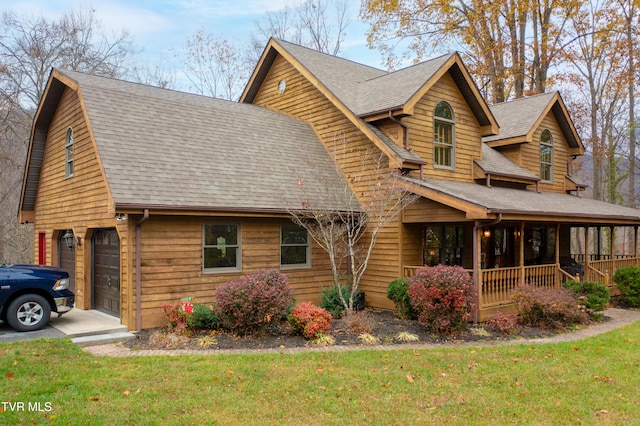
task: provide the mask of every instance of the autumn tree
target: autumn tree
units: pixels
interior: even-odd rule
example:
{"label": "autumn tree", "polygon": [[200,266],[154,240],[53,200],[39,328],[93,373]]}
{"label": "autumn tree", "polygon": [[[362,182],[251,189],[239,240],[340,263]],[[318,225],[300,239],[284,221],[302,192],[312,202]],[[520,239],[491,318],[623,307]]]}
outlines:
{"label": "autumn tree", "polygon": [[17,223],[17,209],[32,120],[45,88],[51,68],[57,67],[111,77],[122,76],[125,72],[125,66],[135,53],[129,34],[125,31],[110,35],[103,30],[93,11],[66,13],[56,21],[41,17],[20,16],[10,12],[4,12],[0,21],[0,171],[0,261],[31,261],[33,255],[32,242],[32,230]]}
{"label": "autumn tree", "polygon": [[[396,219],[404,207],[416,200],[418,196],[406,190],[399,179],[399,172],[388,167],[388,158],[378,151],[370,150],[359,154],[359,163],[345,175],[347,185],[339,192],[333,187],[325,186],[322,198],[332,202],[319,205],[315,202],[316,197],[307,193],[306,179],[318,180],[324,174],[319,171],[314,173],[314,164],[308,164],[307,173],[297,177],[302,201],[299,209],[288,209],[293,222],[305,228],[310,236],[329,256],[334,284],[337,288],[341,302],[347,311],[353,311],[355,306],[355,298],[377,241],[382,231]],[[345,138],[339,137],[332,148],[336,173],[343,174],[339,166],[354,155]],[[349,298],[345,299],[342,291],[344,287],[348,288]]]}
{"label": "autumn tree", "polygon": [[[476,76],[483,87],[490,87],[486,97],[493,102],[502,102],[511,97],[520,98],[528,92],[541,93],[547,89],[550,68],[557,63],[559,54],[567,42],[565,31],[566,22],[579,8],[584,0],[562,0],[558,1],[534,0],[510,0],[503,2],[488,2],[481,0],[462,1],[458,0],[412,1],[366,0],[362,2],[361,16],[370,26],[368,37],[369,45],[379,49],[387,56],[387,67],[394,68],[410,55],[417,62],[439,50],[450,50],[454,46],[460,49],[471,72]],[[395,50],[400,43],[406,44],[407,49],[399,57]]]}

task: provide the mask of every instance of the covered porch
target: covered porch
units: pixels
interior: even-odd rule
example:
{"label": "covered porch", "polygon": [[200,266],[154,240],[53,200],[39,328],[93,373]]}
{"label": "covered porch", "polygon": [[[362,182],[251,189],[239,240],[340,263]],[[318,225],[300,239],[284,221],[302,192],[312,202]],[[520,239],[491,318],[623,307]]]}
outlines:
{"label": "covered porch", "polygon": [[419,188],[413,189],[425,198],[404,210],[402,218],[402,275],[410,278],[417,268],[439,264],[458,265],[466,269],[473,278],[476,286],[479,308],[473,320],[483,321],[497,311],[513,309],[510,293],[522,283],[547,288],[558,288],[567,279],[599,281],[616,291],[612,278],[618,268],[640,264],[640,254],[638,250],[638,227],[640,223],[640,210],[559,193],[539,193],[535,191],[460,183],[446,182],[435,191],[437,183],[422,181]]}

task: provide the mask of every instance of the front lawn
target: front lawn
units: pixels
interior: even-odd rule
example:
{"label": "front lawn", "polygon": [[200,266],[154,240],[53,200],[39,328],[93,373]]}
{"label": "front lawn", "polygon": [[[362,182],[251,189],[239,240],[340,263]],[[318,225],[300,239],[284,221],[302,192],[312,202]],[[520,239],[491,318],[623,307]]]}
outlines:
{"label": "front lawn", "polygon": [[640,322],[618,330],[579,342],[539,345],[528,344],[500,347],[463,347],[447,349],[300,353],[295,355],[276,354],[110,358],[92,356],[66,340],[41,340],[0,345],[0,424],[164,424],[260,424],[265,425],[306,424],[464,424],[630,424],[640,420]]}

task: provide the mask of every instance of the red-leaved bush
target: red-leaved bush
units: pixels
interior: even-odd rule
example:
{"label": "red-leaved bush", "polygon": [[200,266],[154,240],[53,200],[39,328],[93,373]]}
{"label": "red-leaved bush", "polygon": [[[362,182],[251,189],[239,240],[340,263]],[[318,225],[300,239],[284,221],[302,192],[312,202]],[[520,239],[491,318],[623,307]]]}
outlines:
{"label": "red-leaved bush", "polygon": [[274,269],[261,271],[245,276],[237,281],[225,283],[216,290],[217,312],[223,327],[238,334],[262,333],[272,322],[286,316],[287,311],[293,300],[292,290],[289,286],[287,276],[278,271]]}
{"label": "red-leaved bush", "polygon": [[298,304],[289,317],[289,321],[294,332],[303,336],[308,339],[315,339],[320,334],[325,334],[330,331],[333,317],[329,312],[322,308],[316,306],[312,303],[308,302],[302,302]]}
{"label": "red-leaved bush", "polygon": [[516,303],[519,316],[519,322],[524,325],[555,329],[560,329],[572,324],[585,324],[589,322],[589,315],[586,311],[585,307],[581,305],[571,290],[560,288],[546,288],[527,285],[516,287],[511,296]]}
{"label": "red-leaved bush", "polygon": [[437,333],[442,334],[448,334],[466,327],[475,305],[475,292],[471,276],[460,266],[437,265],[433,267],[425,267],[417,270],[414,276],[409,279],[408,295],[412,306],[418,317],[418,322]]}

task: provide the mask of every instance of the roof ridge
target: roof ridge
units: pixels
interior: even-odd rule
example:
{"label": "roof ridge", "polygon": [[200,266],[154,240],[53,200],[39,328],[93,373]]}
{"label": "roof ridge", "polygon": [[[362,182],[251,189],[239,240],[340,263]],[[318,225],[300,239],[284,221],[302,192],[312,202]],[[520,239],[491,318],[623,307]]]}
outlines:
{"label": "roof ridge", "polygon": [[430,64],[436,61],[445,57],[449,58],[457,54],[457,50],[449,53],[440,55],[440,56],[416,63],[397,70],[391,71],[387,71],[385,74],[368,79],[363,81],[363,83],[369,82],[377,79],[386,77],[394,75],[401,72],[409,70],[416,67],[423,66],[427,64]]}
{"label": "roof ridge", "polygon": [[559,94],[559,90],[554,90],[554,91],[535,94],[536,95],[526,96],[502,102],[494,103],[489,105],[490,107],[506,105],[507,104],[511,104],[517,102],[530,100],[536,98],[558,94]]}

